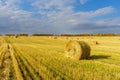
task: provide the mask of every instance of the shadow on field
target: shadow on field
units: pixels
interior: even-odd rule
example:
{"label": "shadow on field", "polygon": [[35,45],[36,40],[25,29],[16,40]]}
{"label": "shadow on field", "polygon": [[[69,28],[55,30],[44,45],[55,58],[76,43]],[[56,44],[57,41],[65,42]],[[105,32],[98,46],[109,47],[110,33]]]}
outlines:
{"label": "shadow on field", "polygon": [[94,55],[90,56],[89,60],[90,58],[90,60],[97,59],[106,59],[110,57],[111,56],[103,55]]}

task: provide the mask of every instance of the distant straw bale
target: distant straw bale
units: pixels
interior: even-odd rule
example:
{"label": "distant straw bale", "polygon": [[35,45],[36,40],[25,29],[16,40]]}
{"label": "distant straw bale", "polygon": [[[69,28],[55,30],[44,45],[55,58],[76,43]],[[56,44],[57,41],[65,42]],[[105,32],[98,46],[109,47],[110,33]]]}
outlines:
{"label": "distant straw bale", "polygon": [[100,43],[97,41],[93,41],[94,44],[98,45]]}
{"label": "distant straw bale", "polygon": [[69,39],[67,36],[66,39]]}
{"label": "distant straw bale", "polygon": [[67,44],[65,48],[65,50],[66,56],[77,60],[86,59],[88,59],[90,55],[90,49],[91,51],[90,47],[86,42],[82,41],[76,41],[70,40]]}
{"label": "distant straw bale", "polygon": [[58,39],[57,35],[56,37],[55,35],[54,39]]}
{"label": "distant straw bale", "polygon": [[95,43],[96,45],[99,44],[97,41]]}

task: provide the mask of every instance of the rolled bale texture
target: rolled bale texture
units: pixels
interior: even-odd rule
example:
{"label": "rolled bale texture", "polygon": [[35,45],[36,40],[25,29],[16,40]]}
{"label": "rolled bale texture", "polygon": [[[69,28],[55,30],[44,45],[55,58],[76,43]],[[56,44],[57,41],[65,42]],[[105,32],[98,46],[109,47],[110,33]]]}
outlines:
{"label": "rolled bale texture", "polygon": [[70,40],[67,44],[65,48],[65,50],[66,56],[77,60],[86,59],[88,59],[90,55],[90,51],[91,51],[90,47],[86,42],[82,41],[76,41]]}

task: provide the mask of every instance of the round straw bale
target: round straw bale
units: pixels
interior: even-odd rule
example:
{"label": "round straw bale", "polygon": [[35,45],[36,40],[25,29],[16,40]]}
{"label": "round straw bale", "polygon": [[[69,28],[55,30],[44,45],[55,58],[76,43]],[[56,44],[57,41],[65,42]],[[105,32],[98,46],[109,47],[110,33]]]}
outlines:
{"label": "round straw bale", "polygon": [[69,39],[67,36],[66,39]]}
{"label": "round straw bale", "polygon": [[54,39],[58,39],[57,35],[56,37],[55,35]]}
{"label": "round straw bale", "polygon": [[97,41],[95,43],[96,45],[99,44]]}
{"label": "round straw bale", "polygon": [[90,49],[91,51],[90,47],[86,42],[82,41],[76,41],[70,40],[67,44],[65,48],[65,50],[66,56],[77,60],[84,59],[88,59],[90,55]]}
{"label": "round straw bale", "polygon": [[94,44],[98,45],[99,43],[96,41],[94,41],[93,40]]}

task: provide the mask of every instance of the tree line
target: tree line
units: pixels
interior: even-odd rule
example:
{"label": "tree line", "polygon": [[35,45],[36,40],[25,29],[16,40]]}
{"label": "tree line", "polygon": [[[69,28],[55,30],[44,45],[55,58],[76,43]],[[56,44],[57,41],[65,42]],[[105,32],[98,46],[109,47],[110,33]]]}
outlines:
{"label": "tree line", "polygon": [[116,34],[112,33],[100,33],[90,34],[86,33],[82,34],[33,34],[31,35],[22,33],[20,34],[3,34],[5,35],[0,34],[0,36],[71,36],[69,37],[76,36],[120,36],[120,33]]}

